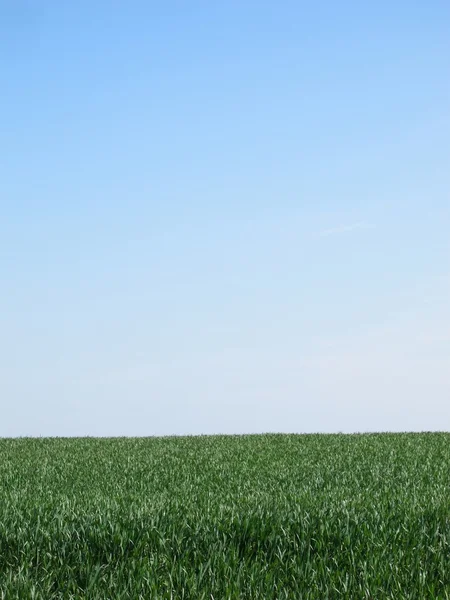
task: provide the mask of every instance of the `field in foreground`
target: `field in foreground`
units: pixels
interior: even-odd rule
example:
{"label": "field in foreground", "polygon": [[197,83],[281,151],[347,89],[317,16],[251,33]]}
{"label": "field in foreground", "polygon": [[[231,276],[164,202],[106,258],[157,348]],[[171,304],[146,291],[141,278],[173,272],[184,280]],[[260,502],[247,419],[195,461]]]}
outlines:
{"label": "field in foreground", "polygon": [[0,598],[51,598],[125,599],[260,600],[279,599],[450,599],[450,433],[417,434],[215,436],[183,438],[49,439],[0,439]]}

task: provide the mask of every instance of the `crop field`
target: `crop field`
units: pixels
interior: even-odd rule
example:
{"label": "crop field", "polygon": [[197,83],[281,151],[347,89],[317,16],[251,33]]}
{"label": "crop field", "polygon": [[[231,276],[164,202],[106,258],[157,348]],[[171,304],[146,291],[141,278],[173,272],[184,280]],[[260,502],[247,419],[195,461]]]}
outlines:
{"label": "crop field", "polygon": [[450,599],[450,433],[415,434],[206,436],[158,438],[99,438],[0,439],[0,597],[7,599],[175,599],[210,600],[247,599],[393,599]]}

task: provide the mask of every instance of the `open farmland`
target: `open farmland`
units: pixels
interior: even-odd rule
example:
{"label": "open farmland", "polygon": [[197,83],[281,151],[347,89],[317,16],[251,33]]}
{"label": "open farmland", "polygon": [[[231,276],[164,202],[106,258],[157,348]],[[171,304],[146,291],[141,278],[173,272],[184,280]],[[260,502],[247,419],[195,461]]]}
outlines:
{"label": "open farmland", "polygon": [[339,435],[274,435],[153,438],[0,439],[0,589],[2,598],[175,599],[318,599],[450,599],[450,433]]}

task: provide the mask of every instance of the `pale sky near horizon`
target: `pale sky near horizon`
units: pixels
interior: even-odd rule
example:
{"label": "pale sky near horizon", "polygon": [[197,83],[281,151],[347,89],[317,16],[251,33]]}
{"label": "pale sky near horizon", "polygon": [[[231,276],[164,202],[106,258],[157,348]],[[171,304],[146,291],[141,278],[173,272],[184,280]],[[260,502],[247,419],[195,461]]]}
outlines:
{"label": "pale sky near horizon", "polygon": [[83,0],[76,2],[0,0],[0,276],[0,436],[145,435],[220,433],[450,430],[450,4],[445,0],[362,3],[355,1],[311,3],[293,1],[170,2]]}

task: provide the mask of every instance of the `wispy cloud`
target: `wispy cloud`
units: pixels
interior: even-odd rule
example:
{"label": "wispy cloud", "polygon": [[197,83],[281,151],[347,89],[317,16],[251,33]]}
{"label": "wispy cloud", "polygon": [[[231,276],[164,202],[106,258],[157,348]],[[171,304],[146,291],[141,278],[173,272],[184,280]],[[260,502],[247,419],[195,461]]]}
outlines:
{"label": "wispy cloud", "polygon": [[337,227],[326,229],[316,232],[316,237],[327,237],[335,235],[339,235],[365,229],[373,229],[374,225],[364,222],[358,222],[346,225],[342,225]]}

